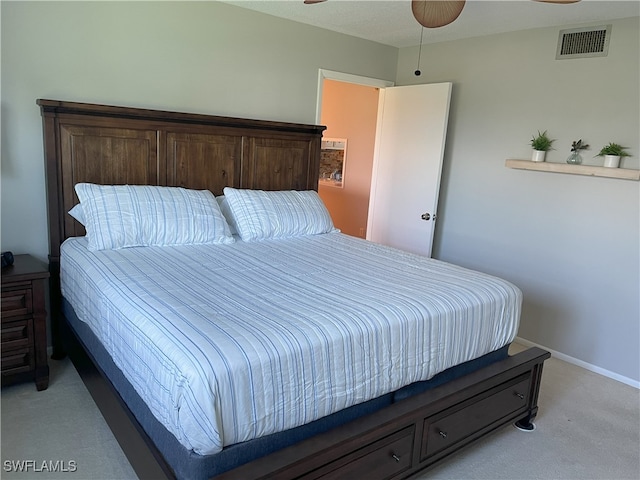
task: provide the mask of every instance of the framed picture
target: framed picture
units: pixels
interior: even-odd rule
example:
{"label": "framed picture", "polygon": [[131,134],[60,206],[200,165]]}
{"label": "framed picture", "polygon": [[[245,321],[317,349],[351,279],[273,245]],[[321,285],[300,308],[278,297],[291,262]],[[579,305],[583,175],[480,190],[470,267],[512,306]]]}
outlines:
{"label": "framed picture", "polygon": [[345,180],[344,176],[345,172],[347,139],[341,138],[325,138],[322,140],[320,164],[319,181],[320,185],[332,186],[342,188]]}

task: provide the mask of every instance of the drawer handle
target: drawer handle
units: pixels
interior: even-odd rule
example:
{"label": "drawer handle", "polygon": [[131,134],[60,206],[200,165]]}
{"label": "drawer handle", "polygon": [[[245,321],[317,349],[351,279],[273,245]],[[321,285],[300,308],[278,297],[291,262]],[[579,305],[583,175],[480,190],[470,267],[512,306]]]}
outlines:
{"label": "drawer handle", "polygon": [[526,397],[522,394],[518,392],[514,392],[514,395],[518,397],[519,399],[524,400],[525,398]]}
{"label": "drawer handle", "polygon": [[391,455],[393,459],[397,462],[400,462],[401,458],[394,453],[391,454]]}
{"label": "drawer handle", "polygon": [[448,438],[447,437],[447,433],[443,431],[440,431],[438,432],[440,436],[444,439]]}

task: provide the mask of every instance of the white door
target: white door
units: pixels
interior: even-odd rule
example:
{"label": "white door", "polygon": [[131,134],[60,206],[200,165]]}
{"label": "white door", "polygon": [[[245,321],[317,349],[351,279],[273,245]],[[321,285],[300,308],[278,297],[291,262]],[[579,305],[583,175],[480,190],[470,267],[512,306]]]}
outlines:
{"label": "white door", "polygon": [[442,83],[384,88],[380,92],[377,129],[366,239],[427,256],[431,254],[446,133],[452,84]]}

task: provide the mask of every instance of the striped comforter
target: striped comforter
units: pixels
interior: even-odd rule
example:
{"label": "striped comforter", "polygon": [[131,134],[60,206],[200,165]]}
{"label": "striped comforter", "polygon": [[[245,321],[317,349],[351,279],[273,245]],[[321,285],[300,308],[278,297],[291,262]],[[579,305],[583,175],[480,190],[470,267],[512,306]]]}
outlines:
{"label": "striped comforter", "polygon": [[80,319],[88,324],[159,421],[187,448],[199,454],[217,453],[225,446],[301,425],[349,406],[374,398],[416,381],[428,379],[447,368],[498,349],[514,339],[520,315],[521,292],[504,280],[442,262],[410,254],[338,233],[246,243],[165,247],[144,247],[88,252],[85,238],[70,238],[62,245],[61,266],[62,291]]}

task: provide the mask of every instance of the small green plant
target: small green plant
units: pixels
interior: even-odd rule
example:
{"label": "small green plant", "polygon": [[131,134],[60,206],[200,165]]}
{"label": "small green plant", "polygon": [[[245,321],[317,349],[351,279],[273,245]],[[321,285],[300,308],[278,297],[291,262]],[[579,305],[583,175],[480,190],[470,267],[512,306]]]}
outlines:
{"label": "small green plant", "polygon": [[546,130],[543,132],[538,131],[538,136],[533,136],[531,141],[531,145],[534,150],[543,151],[547,151],[552,149],[552,145],[555,140],[551,139],[547,136],[547,132]]}
{"label": "small green plant", "polygon": [[632,156],[624,150],[627,148],[615,143],[610,143],[605,145],[596,156],[614,155],[615,156],[625,157]]}
{"label": "small green plant", "polygon": [[573,141],[572,144],[571,148],[571,152],[575,152],[579,153],[580,150],[589,149],[589,145],[588,144],[584,144],[582,143],[582,139],[577,140],[579,141]]}

